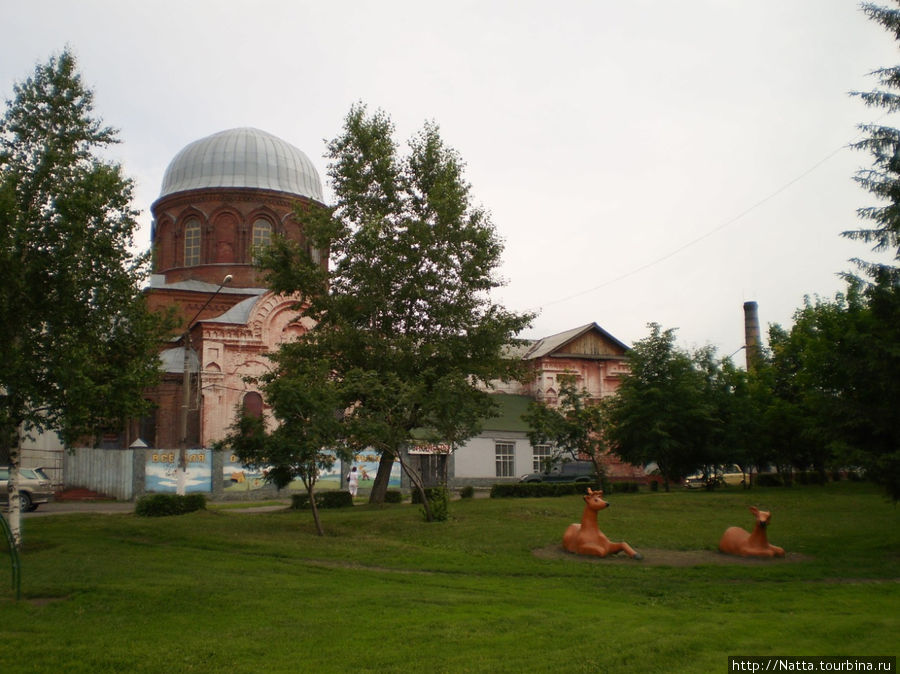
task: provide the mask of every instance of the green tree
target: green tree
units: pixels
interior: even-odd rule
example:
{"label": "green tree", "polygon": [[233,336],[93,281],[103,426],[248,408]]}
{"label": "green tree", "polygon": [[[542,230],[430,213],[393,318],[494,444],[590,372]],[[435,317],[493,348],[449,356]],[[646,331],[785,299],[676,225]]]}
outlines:
{"label": "green tree", "polygon": [[701,466],[705,460],[710,427],[714,422],[714,410],[706,391],[705,376],[690,355],[675,346],[674,329],[663,330],[657,323],[651,323],[649,336],[637,342],[628,354],[630,373],[624,377],[616,396],[609,400],[609,437],[613,451],[626,461],[638,465],[656,462],[668,491],[671,481],[678,481]]}
{"label": "green tree", "polygon": [[[53,428],[68,443],[105,429],[119,431],[126,419],[140,416],[147,407],[140,393],[159,378],[158,347],[163,325],[159,317],[148,312],[139,286],[146,269],[146,258],[129,253],[137,223],[131,204],[132,182],[123,177],[120,166],[100,158],[100,151],[116,142],[116,133],[92,115],[93,93],[83,86],[73,55],[67,51],[36,67],[33,76],[16,86],[0,123],[0,361],[0,453],[8,454],[14,486],[23,438]],[[19,508],[14,487],[10,520],[18,533]]]}
{"label": "green tree", "polygon": [[878,271],[874,284],[851,281],[846,294],[840,293],[832,300],[809,300],[795,314],[795,321],[790,331],[778,329],[770,334],[775,372],[775,410],[781,417],[770,420],[770,426],[782,430],[775,447],[783,453],[788,447],[787,461],[797,467],[812,465],[821,471],[838,464],[864,467],[872,480],[882,485],[894,500],[900,499],[900,423],[895,412],[900,391],[900,289],[889,273]]}
{"label": "green tree", "polygon": [[[873,160],[871,168],[860,170],[854,178],[863,188],[873,194],[882,203],[857,210],[859,217],[871,226],[846,231],[842,234],[849,238],[871,244],[875,251],[893,251],[895,262],[900,260],[900,174],[900,130],[876,123],[859,125],[867,137],[854,145],[855,148],[869,152]],[[900,110],[900,64],[879,69],[872,73],[877,79],[879,86],[874,90],[866,92],[851,92],[855,96],[861,98],[867,106],[883,109],[887,114]],[[861,7],[867,16],[881,25],[900,40],[900,9],[881,6],[871,3],[863,3]],[[856,263],[868,275],[887,274],[891,283],[898,283],[898,270],[896,266],[869,262],[857,259]],[[900,6],[900,2],[895,0],[894,4]]]}
{"label": "green tree", "polygon": [[[336,200],[334,207],[304,214],[307,225],[307,246],[276,239],[261,260],[271,287],[280,292],[299,292],[309,300],[302,313],[315,321],[315,327],[299,340],[281,347],[279,357],[289,378],[294,365],[306,360],[326,363],[330,381],[321,384],[338,387],[345,412],[335,444],[358,450],[373,448],[382,456],[370,498],[375,503],[383,500],[393,462],[398,459],[415,487],[422,491],[422,480],[404,458],[403,451],[424,433],[453,447],[479,431],[480,420],[496,414],[497,406],[485,389],[491,380],[514,376],[518,362],[503,357],[504,350],[532,317],[511,312],[491,301],[489,292],[501,284],[496,275],[502,249],[487,212],[473,204],[459,155],[443,143],[437,126],[430,122],[410,141],[408,154],[401,157],[393,139],[394,125],[383,111],[370,114],[361,103],[348,112],[342,133],[328,144],[329,174]],[[321,265],[318,251],[329,251],[331,265]]]}
{"label": "green tree", "polygon": [[215,447],[232,451],[244,464],[264,471],[265,479],[280,489],[299,477],[306,488],[317,532],[321,537],[324,533],[316,504],[315,489],[320,471],[331,469],[338,457],[337,452],[327,449],[338,433],[340,421],[340,396],[322,361],[304,361],[292,363],[290,372],[280,361],[278,354],[273,354],[276,368],[261,378],[260,387],[277,423],[271,428],[267,428],[265,419],[241,414],[234,423],[229,434]]}
{"label": "green tree", "polygon": [[583,456],[589,456],[594,465],[597,475],[602,478],[605,474],[605,467],[601,458],[609,450],[606,439],[607,423],[603,401],[591,401],[589,391],[578,389],[574,375],[560,375],[559,405],[552,407],[541,401],[532,401],[523,417],[531,429],[528,433],[529,440],[534,445],[550,443],[557,454],[551,458],[551,462],[566,458],[577,459]]}

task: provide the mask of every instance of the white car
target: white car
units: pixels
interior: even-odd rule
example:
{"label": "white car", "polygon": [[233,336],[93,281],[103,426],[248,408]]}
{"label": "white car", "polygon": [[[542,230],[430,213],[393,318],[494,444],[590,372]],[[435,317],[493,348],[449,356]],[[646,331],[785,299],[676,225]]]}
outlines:
{"label": "white car", "polygon": [[[21,510],[25,512],[36,510],[39,504],[49,503],[53,496],[53,490],[50,478],[44,472],[42,468],[20,468],[18,484]],[[0,503],[9,504],[9,466],[0,466]]]}

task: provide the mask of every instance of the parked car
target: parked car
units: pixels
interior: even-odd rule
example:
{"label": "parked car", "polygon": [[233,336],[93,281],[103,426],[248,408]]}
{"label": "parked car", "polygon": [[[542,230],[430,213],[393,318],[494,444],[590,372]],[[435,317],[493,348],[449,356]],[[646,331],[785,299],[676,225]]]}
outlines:
{"label": "parked car", "polygon": [[549,472],[528,474],[521,477],[519,482],[596,482],[598,478],[593,463],[589,461],[574,461],[562,464]]}
{"label": "parked car", "polygon": [[[52,500],[53,492],[51,481],[42,468],[20,468],[18,484],[21,509],[24,512],[36,510],[40,504],[48,503]],[[0,503],[8,505],[9,499],[9,466],[2,466],[0,470]]]}
{"label": "parked car", "polygon": [[715,486],[738,486],[744,484],[744,475],[738,466],[734,465],[715,466],[713,471],[708,473],[698,472],[687,477],[684,481],[684,487],[689,489],[700,488],[705,488],[711,484]]}

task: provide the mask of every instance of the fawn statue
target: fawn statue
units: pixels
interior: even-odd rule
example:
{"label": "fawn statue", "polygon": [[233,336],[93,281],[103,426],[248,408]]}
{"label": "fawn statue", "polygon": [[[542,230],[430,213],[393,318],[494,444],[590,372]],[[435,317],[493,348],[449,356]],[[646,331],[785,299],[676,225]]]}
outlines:
{"label": "fawn statue", "polygon": [[772,515],[767,511],[763,511],[751,506],[750,510],[756,518],[756,524],[753,532],[749,533],[740,527],[729,527],[724,533],[719,544],[719,550],[723,553],[732,555],[748,557],[752,556],[759,557],[783,557],[785,553],[783,548],[770,544],[767,539],[767,527]]}
{"label": "fawn statue", "polygon": [[633,559],[639,560],[644,558],[625,542],[611,542],[597,527],[597,512],[610,506],[603,499],[603,490],[593,491],[589,487],[584,498],[586,504],[583,513],[581,524],[573,523],[566,529],[563,539],[563,544],[566,550],[577,554],[603,557],[623,551]]}

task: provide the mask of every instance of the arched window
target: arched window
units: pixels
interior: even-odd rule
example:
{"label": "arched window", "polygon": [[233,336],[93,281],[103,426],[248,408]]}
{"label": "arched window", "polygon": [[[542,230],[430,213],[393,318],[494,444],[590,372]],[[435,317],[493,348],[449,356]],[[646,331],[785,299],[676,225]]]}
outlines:
{"label": "arched window", "polygon": [[272,227],[270,223],[263,219],[257,219],[254,223],[252,229],[252,248],[254,260],[258,257],[260,251],[271,244],[272,232]]}
{"label": "arched window", "polygon": [[201,237],[201,230],[199,222],[193,218],[186,222],[184,229],[184,267],[200,265]]}
{"label": "arched window", "polygon": [[243,414],[248,417],[257,418],[257,419],[263,417],[263,401],[261,395],[256,392],[249,392],[244,396],[243,403]]}

